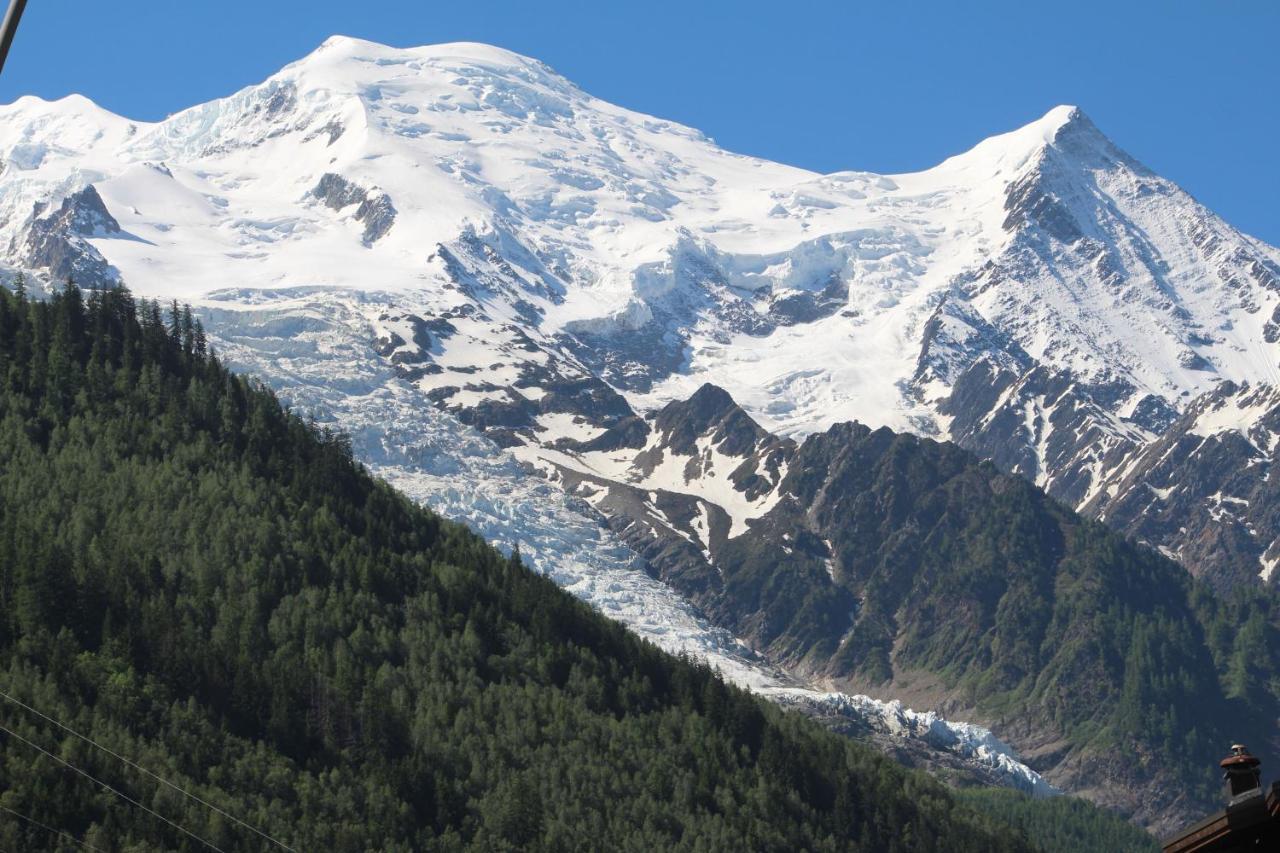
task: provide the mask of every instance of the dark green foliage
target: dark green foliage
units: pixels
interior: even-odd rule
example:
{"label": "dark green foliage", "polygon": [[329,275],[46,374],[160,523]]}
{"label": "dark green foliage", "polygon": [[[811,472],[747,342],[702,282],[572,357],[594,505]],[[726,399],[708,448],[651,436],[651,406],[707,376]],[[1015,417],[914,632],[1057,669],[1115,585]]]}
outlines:
{"label": "dark green foliage", "polygon": [[1272,708],[1280,698],[1280,599],[1275,589],[1239,588],[1224,597],[1213,595],[1206,587],[1196,586],[1193,601],[1203,623],[1210,650],[1219,669],[1223,674],[1228,696],[1248,707]]}
{"label": "dark green foliage", "polygon": [[1034,799],[1022,793],[1005,789],[969,789],[958,792],[959,799],[972,807],[1016,828],[1035,840],[1045,853],[1157,853],[1161,848],[1156,839],[1121,818],[1074,797],[1056,797],[1048,799]]}
{"label": "dark green foliage", "polygon": [[[1256,744],[1269,766],[1277,758],[1268,747],[1277,735],[1274,709],[1280,701],[1280,610],[1275,592],[1258,590],[1221,602],[1178,565],[1059,505],[1021,477],[1002,474],[956,446],[847,423],[807,439],[790,464],[786,486],[798,499],[726,546],[721,563],[730,567],[719,612],[730,612],[729,626],[786,657],[859,686],[918,680],[926,672],[948,696],[1024,733],[1058,732],[1066,746],[1129,791],[1151,783],[1164,800],[1137,795],[1124,805],[1148,819],[1163,808],[1206,808],[1217,799],[1216,762],[1237,739]],[[821,550],[807,559],[800,545],[806,535],[832,543],[834,578],[828,578]],[[1175,803],[1182,793],[1190,793],[1196,806]],[[784,532],[797,547],[781,550]]]}
{"label": "dark green foliage", "polygon": [[[44,303],[0,292],[0,688],[301,850],[975,850],[1027,849],[922,775],[727,685],[705,667],[661,653],[458,526],[417,507],[353,463],[347,439],[287,413],[267,390],[220,367],[188,311],[135,303],[123,289],[84,295],[71,287]],[[0,735],[0,804],[109,851],[203,848],[9,737]],[[262,840],[11,704],[0,702],[2,723],[229,851],[266,849]],[[0,813],[0,850],[76,849],[33,826]]]}

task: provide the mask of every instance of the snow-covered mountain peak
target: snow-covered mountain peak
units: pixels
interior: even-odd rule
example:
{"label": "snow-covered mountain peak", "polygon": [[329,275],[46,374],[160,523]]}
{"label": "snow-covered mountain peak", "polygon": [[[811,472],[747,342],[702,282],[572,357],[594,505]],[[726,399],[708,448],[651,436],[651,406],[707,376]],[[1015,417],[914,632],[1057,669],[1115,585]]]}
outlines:
{"label": "snow-covered mountain peak", "polygon": [[1041,117],[1015,129],[986,138],[964,152],[951,156],[937,165],[918,173],[891,176],[896,182],[909,184],[920,182],[930,185],[949,184],[980,195],[984,202],[999,202],[1007,186],[1028,174],[1043,167],[1046,161],[1058,158],[1081,170],[1128,158],[1105,136],[1079,107],[1060,104]]}
{"label": "snow-covered mountain peak", "polygon": [[1036,124],[1045,132],[1045,144],[1064,152],[1084,156],[1088,152],[1096,153],[1101,152],[1114,157],[1119,150],[1114,143],[1079,107],[1064,105],[1055,108],[1048,113]]}
{"label": "snow-covered mountain peak", "polygon": [[1048,111],[1043,117],[1014,132],[1023,136],[1038,137],[1041,146],[1084,157],[1090,152],[1104,152],[1113,155],[1118,151],[1114,143],[1092,120],[1080,107],[1073,105],[1060,105]]}
{"label": "snow-covered mountain peak", "polygon": [[1038,120],[1032,123],[1027,127],[1035,127],[1043,133],[1045,142],[1051,142],[1063,128],[1074,123],[1088,122],[1089,126],[1093,124],[1077,105],[1061,104],[1054,107]]}
{"label": "snow-covered mountain peak", "polygon": [[39,176],[42,170],[63,175],[78,173],[82,185],[95,179],[97,160],[101,156],[104,165],[115,165],[117,150],[147,125],[131,121],[109,112],[83,96],[74,94],[52,101],[33,96],[24,96],[9,104],[0,105],[0,152],[5,170],[19,182]]}
{"label": "snow-covered mountain peak", "polygon": [[401,48],[345,35],[335,35],[329,37],[313,52],[285,67],[284,72],[313,73],[318,68],[353,62],[410,72],[421,71],[423,65],[485,68],[515,72],[536,71],[555,81],[559,88],[576,91],[577,87],[538,60],[491,44],[476,42],[452,42]]}
{"label": "snow-covered mountain peak", "polygon": [[1007,180],[1023,169],[1048,146],[1052,145],[1067,128],[1082,123],[1092,124],[1077,106],[1062,105],[1054,108],[1041,117],[1013,130],[988,137],[967,150],[948,158],[924,173],[959,175],[986,179],[1002,172]]}
{"label": "snow-covered mountain peak", "polygon": [[[436,400],[451,409],[502,404],[525,412],[503,429],[534,429],[533,399],[551,383],[606,382],[638,412],[655,411],[710,382],[727,390],[765,429],[801,436],[849,420],[1035,452],[1024,464],[1048,485],[1051,469],[1072,463],[1035,424],[1076,406],[1069,444],[1083,443],[1088,423],[1129,442],[1171,422],[1185,402],[1221,380],[1273,382],[1280,329],[1280,255],[1235,230],[1114,146],[1077,107],[1063,106],[926,170],[896,176],[850,171],[825,175],[724,151],[696,130],[599,101],[536,60],[470,42],[400,49],[337,36],[261,83],[153,124],[129,122],[76,99],[49,104],[27,99],[0,110],[0,241],[11,263],[55,277],[123,278],[139,294],[207,301],[214,294],[299,288],[396,295],[401,304],[370,331]],[[80,228],[109,217],[119,228]]]}
{"label": "snow-covered mountain peak", "polygon": [[431,109],[432,103],[454,101],[444,106],[481,113],[493,112],[542,124],[573,116],[575,103],[591,100],[577,86],[541,62],[495,46],[468,41],[407,48],[397,48],[343,36],[334,36],[324,42],[319,48],[267,80],[262,86],[290,85],[298,89],[303,100],[323,99],[331,93],[358,97],[366,108],[379,113],[385,106],[407,115],[416,115],[413,109]]}

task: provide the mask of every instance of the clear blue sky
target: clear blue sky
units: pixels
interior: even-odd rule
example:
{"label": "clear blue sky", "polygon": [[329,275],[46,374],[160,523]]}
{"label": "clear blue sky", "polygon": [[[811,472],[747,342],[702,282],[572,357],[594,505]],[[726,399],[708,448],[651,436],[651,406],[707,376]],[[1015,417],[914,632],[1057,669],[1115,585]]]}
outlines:
{"label": "clear blue sky", "polygon": [[459,40],[486,41],[541,59],[600,98],[700,128],[727,148],[821,171],[853,169],[893,172],[926,167],[988,135],[1031,121],[1058,103],[1077,103],[1120,145],[1246,231],[1280,246],[1280,3],[1275,0],[1021,0],[830,2],[539,0],[520,2],[400,0],[116,0],[32,0],[0,85],[0,102],[31,92],[48,98],[80,91],[111,110],[139,119],[153,119],[255,83],[337,32],[401,46]]}

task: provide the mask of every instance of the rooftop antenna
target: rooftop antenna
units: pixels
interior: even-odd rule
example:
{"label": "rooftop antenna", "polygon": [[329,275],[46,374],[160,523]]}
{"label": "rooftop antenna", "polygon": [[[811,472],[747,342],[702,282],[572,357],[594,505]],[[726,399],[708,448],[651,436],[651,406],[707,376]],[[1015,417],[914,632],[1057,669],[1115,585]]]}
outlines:
{"label": "rooftop antenna", "polygon": [[18,27],[19,22],[27,4],[27,0],[10,0],[9,6],[0,29],[0,72],[2,72],[4,64],[7,58]]}

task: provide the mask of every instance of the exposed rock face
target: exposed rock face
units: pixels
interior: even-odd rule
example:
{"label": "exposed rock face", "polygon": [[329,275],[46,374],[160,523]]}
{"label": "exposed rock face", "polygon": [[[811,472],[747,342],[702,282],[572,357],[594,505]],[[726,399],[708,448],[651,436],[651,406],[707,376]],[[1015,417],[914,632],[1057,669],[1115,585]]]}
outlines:
{"label": "exposed rock face", "polygon": [[811,323],[837,313],[847,305],[849,293],[848,283],[837,275],[832,275],[825,286],[820,291],[786,290],[768,294],[767,316],[779,326]]}
{"label": "exposed rock face", "polygon": [[388,232],[395,223],[396,211],[389,196],[383,191],[363,188],[334,173],[325,173],[311,194],[333,210],[341,211],[356,204],[353,218],[364,225],[363,240],[366,246],[370,246]]}
{"label": "exposed rock face", "polygon": [[20,246],[10,248],[24,266],[44,272],[52,282],[62,283],[69,279],[84,287],[104,287],[119,281],[119,274],[86,238],[117,236],[121,234],[120,226],[107,210],[96,189],[90,185],[64,199],[59,207],[42,218],[37,210]]}
{"label": "exposed rock face", "polygon": [[365,225],[363,239],[366,244],[370,245],[385,235],[394,224],[396,213],[389,196],[384,193],[372,193],[363,198],[353,217]]}
{"label": "exposed rock face", "polygon": [[[1053,373],[1039,364],[1018,375],[994,368],[990,362],[978,362],[958,377],[951,395],[939,406],[941,412],[951,416],[950,437],[960,445],[997,464],[1002,469],[1028,478],[1067,504],[1075,506],[1096,490],[1099,478],[1118,464],[1125,454],[1148,441],[1151,434],[1141,423],[1114,415],[1115,394],[1115,389],[1082,386],[1068,373]],[[1143,410],[1143,422],[1152,424],[1165,414],[1162,408],[1153,413]]]}
{"label": "exposed rock face", "polygon": [[1235,587],[1280,583],[1274,569],[1280,562],[1280,484],[1272,479],[1280,433],[1280,390],[1270,386],[1241,386],[1227,382],[1196,400],[1168,431],[1115,466],[1104,487],[1084,509],[1137,541],[1146,543],[1179,561],[1223,593]]}

